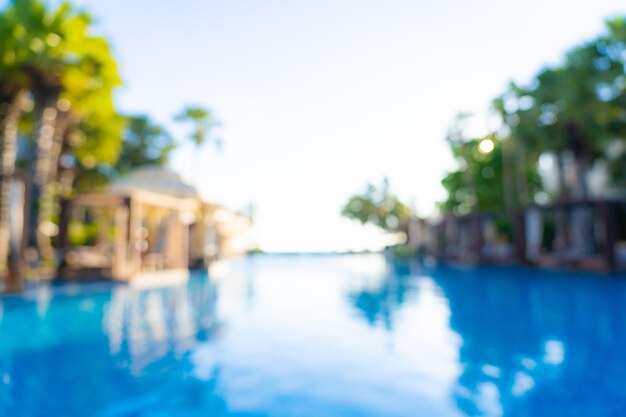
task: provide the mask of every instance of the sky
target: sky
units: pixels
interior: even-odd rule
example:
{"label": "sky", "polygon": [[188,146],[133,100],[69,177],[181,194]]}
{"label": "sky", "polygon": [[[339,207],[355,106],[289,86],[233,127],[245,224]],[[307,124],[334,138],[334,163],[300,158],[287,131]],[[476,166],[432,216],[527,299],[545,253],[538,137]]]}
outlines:
{"label": "sky", "polygon": [[[558,63],[566,49],[601,32],[605,18],[626,13],[624,0],[565,1],[533,0],[432,1],[324,0],[281,1],[267,0],[180,0],[173,2],[146,0],[81,0],[75,2],[97,16],[96,30],[110,39],[125,84],[116,95],[121,112],[148,114],[169,128],[181,144],[174,155],[170,167],[194,183],[206,197],[237,210],[253,204],[255,208],[255,242],[266,251],[319,251],[375,249],[389,241],[379,231],[339,217],[341,206],[352,194],[364,191],[368,182],[379,183],[387,176],[393,190],[425,216],[434,213],[435,203],[445,196],[439,182],[447,170],[455,167],[443,138],[458,112],[475,113],[472,129],[478,132],[490,129],[489,104],[511,81],[528,82],[543,65]],[[209,145],[198,150],[184,138],[188,132],[171,118],[189,103],[210,107],[223,125],[215,133],[224,143],[220,151]]]}

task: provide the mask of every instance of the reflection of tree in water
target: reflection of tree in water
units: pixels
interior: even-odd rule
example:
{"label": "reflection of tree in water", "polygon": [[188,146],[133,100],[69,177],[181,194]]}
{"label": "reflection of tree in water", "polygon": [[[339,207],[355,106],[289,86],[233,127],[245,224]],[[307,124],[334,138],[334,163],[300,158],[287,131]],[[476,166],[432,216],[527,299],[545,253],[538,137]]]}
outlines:
{"label": "reflection of tree in water", "polygon": [[204,277],[198,277],[189,280],[187,284],[173,287],[146,289],[141,291],[125,286],[114,288],[105,318],[105,327],[110,339],[111,352],[122,361],[128,362],[135,373],[140,373],[147,366],[161,359],[187,350],[197,341],[204,341],[212,339],[219,328],[215,315],[216,286]]}
{"label": "reflection of tree in water", "polygon": [[459,357],[464,371],[459,378],[455,396],[458,406],[468,415],[545,416],[568,415],[603,416],[626,415],[626,392],[623,388],[626,377],[626,292],[626,283],[616,278],[576,275],[567,276],[512,269],[480,269],[461,272],[439,267],[432,275],[449,300],[451,314],[450,325],[463,339]]}
{"label": "reflection of tree in water", "polygon": [[[139,291],[122,286],[98,293],[81,296],[56,296],[46,311],[39,310],[36,303],[16,298],[4,303],[4,317],[0,321],[0,333],[16,341],[0,343],[0,414],[30,417],[44,415],[73,416],[83,415],[114,416],[170,415],[255,416],[259,414],[237,413],[231,410],[219,390],[220,370],[218,355],[213,351],[201,358],[194,358],[196,350],[212,347],[219,328],[215,313],[215,287],[203,278],[190,280],[187,286]],[[24,336],[38,340],[24,344]],[[198,376],[197,369],[200,365],[206,371]],[[19,327],[15,324],[25,322],[31,325]]]}
{"label": "reflection of tree in water", "polygon": [[381,321],[386,329],[391,330],[393,327],[393,317],[396,310],[402,306],[406,301],[407,297],[417,291],[416,278],[414,274],[417,265],[402,261],[390,262],[387,263],[387,270],[383,277],[377,277],[373,285],[368,278],[360,280],[358,287],[348,292],[348,298],[351,304],[360,312],[370,325],[374,326]]}
{"label": "reflection of tree in water", "polygon": [[132,294],[123,304],[123,311],[128,315],[122,319],[128,331],[126,338],[127,346],[119,352],[130,359],[132,371],[143,390],[148,383],[151,388],[141,399],[127,404],[128,411],[124,416],[149,414],[170,415],[185,414],[219,416],[261,416],[263,414],[231,411],[219,391],[220,371],[219,353],[214,349],[213,339],[219,336],[220,325],[216,315],[217,286],[202,274],[191,278],[187,284],[175,288],[147,290]]}

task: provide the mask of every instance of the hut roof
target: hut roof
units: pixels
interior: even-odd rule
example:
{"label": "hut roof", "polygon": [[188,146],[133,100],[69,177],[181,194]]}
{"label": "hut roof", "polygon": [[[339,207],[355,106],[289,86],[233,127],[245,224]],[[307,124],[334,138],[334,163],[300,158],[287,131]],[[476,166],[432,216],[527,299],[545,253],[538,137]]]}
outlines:
{"label": "hut roof", "polygon": [[184,180],[181,176],[162,167],[158,166],[148,166],[135,169],[130,174],[112,182],[109,187],[109,191],[116,194],[127,194],[136,191],[148,191],[175,197],[184,198],[200,198],[199,192],[195,187]]}

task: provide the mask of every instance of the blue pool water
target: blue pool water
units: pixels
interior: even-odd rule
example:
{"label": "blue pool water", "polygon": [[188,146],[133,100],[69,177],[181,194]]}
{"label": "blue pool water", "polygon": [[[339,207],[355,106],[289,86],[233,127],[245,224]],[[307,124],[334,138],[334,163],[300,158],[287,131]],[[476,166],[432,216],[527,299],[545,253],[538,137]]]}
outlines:
{"label": "blue pool water", "polygon": [[450,267],[427,268],[416,263],[391,263],[376,255],[359,256],[260,256],[216,265],[210,276],[196,273],[187,284],[166,288],[138,290],[108,283],[34,288],[22,296],[0,296],[0,416],[93,416],[110,417],[177,416],[351,416],[626,416],[626,280],[618,277],[540,272],[516,268],[457,269]]}

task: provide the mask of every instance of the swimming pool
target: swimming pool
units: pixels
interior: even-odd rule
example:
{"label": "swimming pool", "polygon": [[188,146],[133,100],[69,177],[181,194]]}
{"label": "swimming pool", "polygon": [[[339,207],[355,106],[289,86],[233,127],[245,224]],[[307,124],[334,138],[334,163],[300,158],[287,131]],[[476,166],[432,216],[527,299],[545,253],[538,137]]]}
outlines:
{"label": "swimming pool", "polygon": [[0,297],[0,416],[316,416],[610,416],[626,415],[626,279],[588,274],[549,273],[515,268],[460,269],[451,267],[426,268],[416,263],[390,263],[378,255],[352,255],[344,256],[256,256],[215,266],[209,279],[206,274],[195,273],[187,284],[167,288],[139,290],[111,283],[32,288],[22,296]]}

